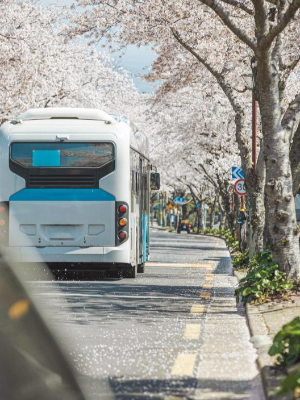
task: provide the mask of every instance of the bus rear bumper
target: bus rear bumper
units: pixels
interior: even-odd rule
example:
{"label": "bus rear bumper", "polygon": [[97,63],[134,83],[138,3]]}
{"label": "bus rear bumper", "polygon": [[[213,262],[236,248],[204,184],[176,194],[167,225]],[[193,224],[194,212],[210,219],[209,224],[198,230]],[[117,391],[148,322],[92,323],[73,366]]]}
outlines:
{"label": "bus rear bumper", "polygon": [[88,247],[84,248],[76,247],[45,247],[41,248],[33,247],[9,247],[8,252],[9,260],[18,263],[38,263],[42,262],[47,263],[98,263],[102,264],[119,263],[130,263],[130,250],[129,241],[120,246],[116,247]]}

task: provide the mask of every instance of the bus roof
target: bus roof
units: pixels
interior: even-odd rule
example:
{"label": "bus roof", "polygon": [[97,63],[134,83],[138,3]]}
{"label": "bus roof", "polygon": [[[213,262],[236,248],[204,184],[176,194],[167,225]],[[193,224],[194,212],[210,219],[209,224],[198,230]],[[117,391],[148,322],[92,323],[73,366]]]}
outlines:
{"label": "bus roof", "polygon": [[74,108],[34,108],[36,109],[31,109],[21,114],[16,118],[16,122],[21,121],[37,120],[54,119],[68,119],[91,120],[104,121],[109,122],[113,122],[114,118],[105,112],[101,110],[96,109]]}
{"label": "bus roof", "polygon": [[[5,123],[0,128],[3,134],[7,136],[13,133],[27,134],[30,132],[49,133],[58,128],[61,133],[65,131],[71,133],[70,130],[78,132],[78,128],[83,131],[88,130],[92,133],[101,133],[101,131],[110,132],[115,134],[119,131],[126,132],[130,135],[130,146],[144,156],[149,159],[149,149],[148,138],[136,128],[136,127],[126,116],[111,115],[101,110],[96,109],[74,108],[38,108],[31,109],[17,116],[16,119]],[[104,127],[99,129],[99,122]],[[89,121],[87,126],[87,121]]]}

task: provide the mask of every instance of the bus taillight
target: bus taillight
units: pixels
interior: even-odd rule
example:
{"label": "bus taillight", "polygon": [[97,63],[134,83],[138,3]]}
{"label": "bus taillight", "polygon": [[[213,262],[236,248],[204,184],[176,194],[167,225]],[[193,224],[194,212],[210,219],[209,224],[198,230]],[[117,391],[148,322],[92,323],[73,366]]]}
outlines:
{"label": "bus taillight", "polygon": [[119,226],[123,227],[127,225],[127,221],[126,218],[123,218],[119,220]]}
{"label": "bus taillight", "polygon": [[121,231],[120,233],[119,231],[119,239],[124,240],[127,238],[127,233],[125,231]]}
{"label": "bus taillight", "polygon": [[128,234],[129,226],[129,206],[126,202],[122,201],[118,202],[116,202],[116,215],[115,213],[116,219],[116,246],[118,246],[122,244],[128,239],[129,233]]}
{"label": "bus taillight", "polygon": [[119,205],[119,212],[123,214],[127,211],[127,207],[125,205],[121,205],[120,207]]}

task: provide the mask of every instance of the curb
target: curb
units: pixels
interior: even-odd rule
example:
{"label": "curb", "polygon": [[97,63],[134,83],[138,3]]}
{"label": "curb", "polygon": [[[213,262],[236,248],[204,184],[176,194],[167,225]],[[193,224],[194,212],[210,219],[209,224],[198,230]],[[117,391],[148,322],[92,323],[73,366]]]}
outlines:
{"label": "curb", "polygon": [[[266,400],[293,400],[294,398],[293,394],[285,395],[276,395],[277,390],[285,376],[280,369],[274,366],[274,358],[268,355],[268,351],[272,342],[271,338],[269,335],[269,331],[266,325],[262,314],[259,310],[257,306],[247,303],[245,308],[247,321],[251,337],[251,342],[257,353],[257,363],[261,376],[264,391]],[[234,276],[236,277],[238,281],[246,274],[244,273],[233,271]]]}

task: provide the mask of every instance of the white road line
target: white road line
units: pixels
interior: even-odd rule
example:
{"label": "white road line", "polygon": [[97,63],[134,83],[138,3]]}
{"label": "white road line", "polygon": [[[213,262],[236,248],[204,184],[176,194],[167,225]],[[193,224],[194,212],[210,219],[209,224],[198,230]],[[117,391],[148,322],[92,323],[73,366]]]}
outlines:
{"label": "white road line", "polygon": [[178,354],[172,369],[171,375],[182,376],[193,376],[194,367],[196,359],[196,354],[194,353],[182,353]]}
{"label": "white road line", "polygon": [[185,339],[198,340],[200,337],[200,324],[187,324],[185,329],[184,336]]}

